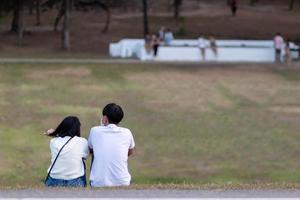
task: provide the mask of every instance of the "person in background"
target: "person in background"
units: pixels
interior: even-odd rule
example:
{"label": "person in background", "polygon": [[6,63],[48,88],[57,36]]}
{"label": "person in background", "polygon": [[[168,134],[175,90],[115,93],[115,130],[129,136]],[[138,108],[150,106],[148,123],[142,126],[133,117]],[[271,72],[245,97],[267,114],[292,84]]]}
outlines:
{"label": "person in background", "polygon": [[158,53],[158,49],[160,45],[160,39],[158,34],[153,34],[152,37],[152,43],[153,53],[154,57],[156,57]]}
{"label": "person in background", "polygon": [[198,38],[198,47],[199,47],[202,59],[204,62],[206,59],[206,54],[207,42],[205,38],[201,36],[201,37]]}
{"label": "person in background", "polygon": [[73,116],[69,116],[64,119],[58,126],[55,130],[53,129],[48,130],[45,134],[54,138],[50,140],[51,160],[51,164],[48,170],[48,174],[45,181],[45,185],[49,187],[86,187],[85,163],[84,163],[83,159],[86,159],[89,154],[88,143],[86,139],[80,136],[80,128],[81,124],[78,118]]}
{"label": "person in background", "polygon": [[292,60],[291,56],[291,52],[290,47],[291,49],[291,43],[289,39],[288,38],[285,44],[284,51],[285,49],[285,63],[289,66],[291,64]]}
{"label": "person in background", "polygon": [[237,8],[238,8],[237,5],[237,0],[230,0],[230,6],[232,14],[232,16],[236,16]]}
{"label": "person in background", "polygon": [[165,28],[165,27],[161,27],[159,31],[158,30],[159,38],[162,42],[163,40],[164,42]]}
{"label": "person in background", "polygon": [[147,54],[151,54],[152,49],[151,42],[152,44],[152,39],[150,35],[148,33],[145,37],[145,45],[144,46]]}
{"label": "person in background", "polygon": [[218,57],[218,49],[216,41],[214,37],[212,36],[211,35],[209,40],[210,42],[210,47],[213,53],[214,53],[215,59],[219,58]]}
{"label": "person in background", "polygon": [[277,33],[274,38],[273,43],[274,41],[275,55],[275,62],[281,62],[281,57],[282,51],[284,44],[284,40],[280,33]]}
{"label": "person in background", "polygon": [[167,28],[164,35],[164,41],[165,45],[169,46],[174,39],[174,38],[173,34],[169,28]]}
{"label": "person in background", "polygon": [[90,181],[91,187],[119,186],[126,186],[130,185],[131,180],[131,176],[128,170],[128,157],[132,155],[135,147],[134,137],[129,129],[118,126],[123,118],[124,114],[122,108],[118,105],[114,103],[110,103],[103,108],[101,120],[101,126],[93,127],[90,131],[88,142],[91,154],[93,155],[93,161],[91,165]]}

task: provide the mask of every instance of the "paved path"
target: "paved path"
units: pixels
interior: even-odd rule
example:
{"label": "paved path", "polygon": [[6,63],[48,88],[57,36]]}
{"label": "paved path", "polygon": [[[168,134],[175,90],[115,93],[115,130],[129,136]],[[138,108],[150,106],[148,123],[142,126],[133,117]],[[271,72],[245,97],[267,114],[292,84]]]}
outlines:
{"label": "paved path", "polygon": [[143,63],[142,61],[135,59],[87,59],[59,58],[0,58],[0,63],[26,63],[30,64],[32,63],[51,64],[109,64],[134,63]]}
{"label": "paved path", "polygon": [[[255,62],[208,62],[180,61],[176,61],[172,62],[168,61],[143,61],[136,59],[120,59],[122,58],[116,59],[112,58],[98,59],[89,59],[77,58],[79,59],[73,58],[0,58],[0,63],[25,63],[29,64],[33,63],[48,64],[139,64],[143,63],[152,64],[172,64],[176,65],[178,64],[183,65],[181,64],[198,65],[203,65],[203,64],[207,65],[211,65],[234,64],[255,64]],[[257,62],[257,64],[273,64],[271,63],[263,63]]]}
{"label": "paved path", "polygon": [[88,198],[134,198],[138,199],[149,198],[157,198],[155,199],[164,198],[300,198],[300,190],[162,190],[156,189],[136,190],[132,189],[128,190],[120,189],[102,189],[98,190],[88,189],[26,189],[22,190],[0,190],[0,198],[45,198]]}

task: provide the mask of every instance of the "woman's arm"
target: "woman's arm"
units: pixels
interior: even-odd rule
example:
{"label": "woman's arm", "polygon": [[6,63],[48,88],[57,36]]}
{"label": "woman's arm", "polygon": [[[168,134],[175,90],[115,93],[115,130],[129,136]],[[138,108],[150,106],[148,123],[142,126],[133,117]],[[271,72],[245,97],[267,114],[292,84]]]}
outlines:
{"label": "woman's arm", "polygon": [[128,152],[128,157],[132,155],[133,155],[135,148],[131,149],[129,149]]}

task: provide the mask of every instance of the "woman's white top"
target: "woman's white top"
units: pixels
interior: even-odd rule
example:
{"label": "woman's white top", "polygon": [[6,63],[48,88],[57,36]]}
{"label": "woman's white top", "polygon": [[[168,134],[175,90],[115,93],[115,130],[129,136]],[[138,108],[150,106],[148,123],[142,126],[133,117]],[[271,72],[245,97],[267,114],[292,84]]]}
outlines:
{"label": "woman's white top", "polygon": [[[63,149],[60,154],[50,174],[51,177],[57,179],[69,180],[73,179],[78,178],[84,175],[84,167],[82,159],[87,157],[89,153],[88,144],[87,140],[85,138],[74,136],[69,142]],[[58,137],[51,139],[50,143],[51,157],[51,164],[48,169],[48,173],[58,153],[62,147],[71,137],[67,136],[65,137]]]}

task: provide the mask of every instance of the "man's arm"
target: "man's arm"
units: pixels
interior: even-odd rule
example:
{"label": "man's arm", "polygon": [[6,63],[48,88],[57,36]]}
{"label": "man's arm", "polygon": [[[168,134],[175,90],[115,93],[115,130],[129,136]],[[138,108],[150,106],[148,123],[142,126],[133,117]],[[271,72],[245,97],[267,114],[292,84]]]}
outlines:
{"label": "man's arm", "polygon": [[130,132],[131,141],[130,142],[128,153],[128,158],[130,156],[134,153],[135,147],[135,143],[132,133]]}

